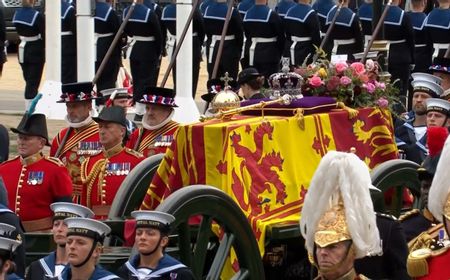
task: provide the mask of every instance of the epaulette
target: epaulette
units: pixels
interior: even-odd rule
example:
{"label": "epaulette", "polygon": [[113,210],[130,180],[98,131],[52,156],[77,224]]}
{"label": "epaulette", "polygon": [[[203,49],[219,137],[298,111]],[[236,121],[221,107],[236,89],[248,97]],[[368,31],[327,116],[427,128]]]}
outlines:
{"label": "epaulette", "polygon": [[446,246],[445,247],[441,247],[437,249],[424,248],[412,251],[408,256],[407,261],[407,271],[409,276],[416,278],[425,276],[429,274],[428,262],[428,258],[436,257],[443,254],[448,251],[450,247]]}
{"label": "epaulette", "polygon": [[45,158],[46,160],[55,164],[62,167],[63,166],[64,166],[63,162],[58,158],[48,156],[44,156],[44,160]]}
{"label": "epaulette", "polygon": [[20,158],[20,156],[17,156],[13,158],[5,161],[0,164],[1,165],[14,161]]}
{"label": "epaulette", "polygon": [[376,214],[377,216],[385,218],[391,220],[396,220],[398,219],[394,216],[389,214],[376,212]]}
{"label": "epaulette", "polygon": [[421,212],[420,211],[419,209],[415,209],[411,210],[402,215],[397,219],[401,222],[405,221],[405,220],[417,215]]}
{"label": "epaulette", "polygon": [[124,148],[125,152],[136,157],[136,158],[140,158],[143,157],[143,154],[140,153],[136,151],[129,148],[125,148],[125,150]]}

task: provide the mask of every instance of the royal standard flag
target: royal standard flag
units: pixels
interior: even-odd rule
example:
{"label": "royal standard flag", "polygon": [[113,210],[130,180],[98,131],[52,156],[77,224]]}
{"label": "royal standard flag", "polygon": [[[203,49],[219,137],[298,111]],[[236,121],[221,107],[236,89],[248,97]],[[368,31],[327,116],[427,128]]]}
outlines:
{"label": "royal standard flag", "polygon": [[321,158],[330,150],[349,151],[354,147],[358,156],[372,168],[384,161],[396,158],[398,152],[394,141],[391,115],[388,111],[374,108],[359,109],[359,115],[351,119],[346,111],[341,111],[305,116],[301,126],[297,117],[238,117],[225,121],[217,120],[180,127],[174,141],[165,156],[150,186],[142,204],[142,209],[153,209],[166,197],[181,187],[196,184],[205,184],[219,188],[232,197],[246,215],[263,255],[267,226],[283,222],[298,223],[305,195],[314,172]]}

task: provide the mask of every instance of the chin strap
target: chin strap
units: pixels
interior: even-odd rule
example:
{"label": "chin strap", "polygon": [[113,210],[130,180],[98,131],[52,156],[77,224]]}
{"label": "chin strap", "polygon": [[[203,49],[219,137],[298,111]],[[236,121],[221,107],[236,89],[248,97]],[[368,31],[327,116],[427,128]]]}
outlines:
{"label": "chin strap", "polygon": [[77,265],[72,265],[77,268],[81,267],[87,263],[90,259],[97,245],[98,241],[99,240],[94,240],[93,244],[89,253],[85,260],[81,263]]}
{"label": "chin strap", "polygon": [[354,253],[354,247],[352,242],[350,246],[351,247],[349,247],[345,256],[341,261],[334,265],[328,268],[324,269],[325,268],[320,268],[318,263],[316,253],[314,253],[314,256],[318,270],[320,274],[329,273],[336,271],[337,269],[341,267],[341,265],[347,261]]}
{"label": "chin strap", "polygon": [[148,256],[153,254],[159,247],[162,240],[162,236],[161,235],[158,241],[158,242],[153,250],[147,253],[139,253],[145,256]]}

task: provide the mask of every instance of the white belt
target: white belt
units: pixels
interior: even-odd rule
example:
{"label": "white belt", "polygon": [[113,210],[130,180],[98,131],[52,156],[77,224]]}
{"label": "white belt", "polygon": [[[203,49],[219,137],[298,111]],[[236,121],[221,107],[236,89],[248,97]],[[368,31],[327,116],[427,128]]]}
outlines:
{"label": "white belt", "polygon": [[[173,54],[174,49],[176,42],[176,35],[171,34],[169,31],[167,32],[168,38],[166,44],[166,50],[169,58],[171,58]],[[198,33],[193,31],[192,36],[198,36]]]}
{"label": "white belt", "polygon": [[367,48],[368,45],[370,40],[372,37],[371,35],[364,35],[365,42],[364,44],[364,48]]}
{"label": "white belt", "polygon": [[424,47],[428,46],[425,44],[415,44],[415,46],[414,44],[415,48]]}
{"label": "white belt", "polygon": [[64,36],[73,35],[73,32],[71,31],[62,31],[61,34],[61,36]]}
{"label": "white belt", "polygon": [[[212,58],[215,45],[217,41],[220,41],[221,37],[221,35],[212,35],[211,38],[211,42],[209,46],[208,63],[212,63]],[[228,35],[223,39],[226,41],[230,40],[234,40],[235,39],[235,35]]]}
{"label": "white belt", "polygon": [[266,43],[275,42],[277,41],[277,37],[266,38],[262,37],[254,37],[252,38],[251,39],[252,43],[249,50],[249,65],[252,66],[253,66],[254,62],[255,49],[257,44],[260,43]]}
{"label": "white belt", "polygon": [[114,35],[114,33],[103,33],[105,34],[98,33],[94,33],[94,39],[95,47],[94,45],[95,56],[94,56],[97,62],[97,43],[99,38],[104,38],[109,37]]}
{"label": "white belt", "polygon": [[150,42],[155,41],[155,37],[153,36],[133,36],[131,39],[129,46],[126,53],[126,57],[129,59],[134,46],[136,42],[140,41],[141,42]]}
{"label": "white belt", "polygon": [[389,44],[397,44],[404,43],[407,41],[404,39],[400,40],[393,40],[389,41]]}
{"label": "white belt", "polygon": [[333,40],[334,45],[332,50],[332,54],[337,54],[337,50],[340,45],[348,45],[353,44],[357,41],[353,38],[351,39],[337,39]]}
{"label": "white belt", "polygon": [[297,65],[295,63],[295,48],[297,43],[300,42],[305,42],[310,41],[313,39],[310,37],[305,37],[291,36],[291,40],[293,41],[290,47],[291,64],[293,65]]}
{"label": "white belt", "polygon": [[243,40],[243,47],[241,51],[241,58],[239,59],[243,59],[245,54],[245,50],[246,42],[247,39],[244,33]]}
{"label": "white belt", "polygon": [[19,45],[18,52],[19,63],[23,63],[24,61],[24,50],[27,43],[27,42],[31,42],[41,40],[41,34],[34,36],[20,36],[20,39],[21,41]]}
{"label": "white belt", "polygon": [[439,51],[443,49],[447,49],[449,45],[448,43],[434,43],[433,46],[434,50],[433,57],[438,57],[439,53]]}

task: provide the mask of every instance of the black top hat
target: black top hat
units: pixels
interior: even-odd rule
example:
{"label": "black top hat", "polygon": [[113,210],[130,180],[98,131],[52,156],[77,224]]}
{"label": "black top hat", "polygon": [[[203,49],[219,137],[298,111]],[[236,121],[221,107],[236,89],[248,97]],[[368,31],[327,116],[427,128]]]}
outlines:
{"label": "black top hat", "polygon": [[173,89],[158,87],[148,87],[143,90],[144,94],[142,98],[138,101],[139,103],[148,104],[152,104],[170,107],[178,107],[175,103],[175,92]]}
{"label": "black top hat", "polygon": [[436,57],[433,61],[432,67],[431,65],[429,69],[430,70],[433,72],[441,72],[450,75],[450,58],[440,57]]}
{"label": "black top hat", "polygon": [[246,68],[239,73],[237,83],[240,85],[244,84],[261,76],[261,75],[256,68]]}
{"label": "black top hat", "polygon": [[[207,81],[207,85],[208,93],[201,96],[201,98],[205,101],[210,103],[212,101],[216,94],[225,89],[225,83],[223,79],[215,78]],[[238,88],[238,84],[234,80],[230,80],[229,82],[228,80],[228,85],[234,92]],[[242,99],[241,97],[238,98]]]}
{"label": "black top hat", "polygon": [[224,81],[220,80],[222,79],[214,78],[216,79],[211,79],[207,81],[207,87],[208,93],[201,96],[202,99],[207,102],[211,102],[217,93],[221,91],[224,87]]}
{"label": "black top hat", "polygon": [[46,140],[46,145],[49,145],[47,128],[46,121],[46,116],[43,114],[25,114],[22,119],[17,128],[11,128],[11,131],[15,133],[32,136],[40,136]]}
{"label": "black top hat", "polygon": [[93,120],[97,122],[97,123],[104,122],[110,122],[119,124],[126,128],[127,126],[126,120],[126,116],[124,108],[117,106],[113,106],[111,107],[107,107],[103,109],[100,113],[98,117],[93,117]]}
{"label": "black top hat", "polygon": [[93,84],[90,82],[80,82],[82,83],[77,83],[63,84],[61,88],[62,94],[60,97],[61,99],[56,103],[66,103],[86,101],[96,99],[98,98],[96,93],[93,90]]}

